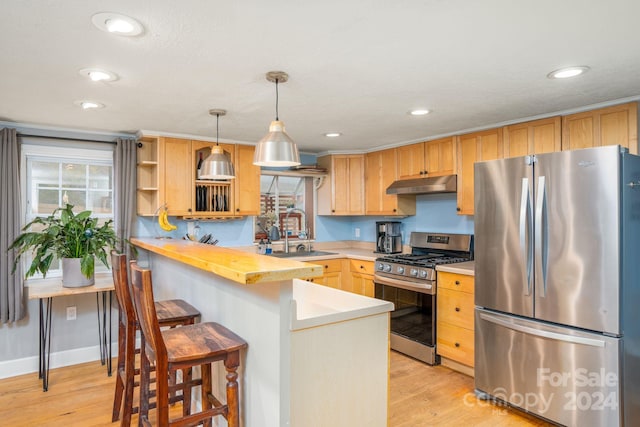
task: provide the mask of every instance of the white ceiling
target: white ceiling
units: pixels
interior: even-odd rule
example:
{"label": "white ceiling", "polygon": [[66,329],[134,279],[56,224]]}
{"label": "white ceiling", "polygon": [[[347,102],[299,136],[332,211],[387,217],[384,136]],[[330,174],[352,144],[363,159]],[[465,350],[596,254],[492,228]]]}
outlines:
{"label": "white ceiling", "polygon": [[[264,78],[266,71],[285,70],[291,79],[280,87],[280,117],[302,151],[368,150],[581,107],[640,96],[639,0],[399,0],[295,0],[181,0],[36,0],[4,1],[0,18],[0,121],[115,132],[153,131],[209,137],[215,136],[215,119],[207,113],[212,107],[229,110],[220,120],[220,140],[259,141],[275,116],[275,85]],[[134,38],[113,36],[92,26],[91,15],[109,11],[134,17],[145,26],[145,34]],[[551,80],[545,77],[552,70],[571,65],[589,65],[592,71],[573,80]],[[92,83],[78,73],[81,68],[104,68],[121,76],[116,82]],[[105,110],[83,111],[73,102],[88,99],[106,104]],[[425,117],[413,117],[406,113],[417,106],[434,110]],[[329,131],[343,132],[343,137],[330,139],[322,135]]]}

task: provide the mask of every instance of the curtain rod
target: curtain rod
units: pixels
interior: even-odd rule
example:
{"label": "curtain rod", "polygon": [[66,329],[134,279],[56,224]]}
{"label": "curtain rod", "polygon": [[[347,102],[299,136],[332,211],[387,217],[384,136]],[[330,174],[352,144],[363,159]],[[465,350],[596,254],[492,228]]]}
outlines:
{"label": "curtain rod", "polygon": [[45,139],[66,140],[80,141],[101,143],[116,144],[116,141],[110,141],[90,139],[85,138],[71,137],[48,136],[42,135],[26,134],[28,133],[17,132],[17,135],[23,137],[41,138]]}

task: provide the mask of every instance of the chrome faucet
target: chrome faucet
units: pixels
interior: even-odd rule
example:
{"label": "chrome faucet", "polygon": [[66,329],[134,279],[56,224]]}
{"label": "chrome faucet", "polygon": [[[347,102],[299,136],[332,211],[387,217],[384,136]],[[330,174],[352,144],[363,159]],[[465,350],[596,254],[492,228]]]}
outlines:
{"label": "chrome faucet", "polygon": [[[307,223],[306,221],[307,219],[305,211],[301,209],[297,208],[289,208],[285,217],[284,225],[285,229],[284,232],[285,236],[284,251],[285,253],[289,253],[289,241],[288,243],[289,235],[289,224],[288,219],[290,214],[295,211],[300,212],[303,216],[304,214],[304,222],[301,224],[305,224],[305,228]],[[308,234],[307,230],[304,231]]]}

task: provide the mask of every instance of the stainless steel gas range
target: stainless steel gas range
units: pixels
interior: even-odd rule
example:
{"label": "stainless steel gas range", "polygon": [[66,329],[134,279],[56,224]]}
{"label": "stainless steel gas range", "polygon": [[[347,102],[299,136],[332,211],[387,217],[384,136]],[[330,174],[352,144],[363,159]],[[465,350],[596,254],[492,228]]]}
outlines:
{"label": "stainless steel gas range", "polygon": [[437,277],[435,266],[473,260],[473,235],[441,234],[421,232],[412,232],[410,238],[411,253],[386,256],[376,259],[374,280],[375,284],[375,297],[394,303],[395,308],[391,315],[391,348],[432,365],[440,363],[436,353],[436,317]]}

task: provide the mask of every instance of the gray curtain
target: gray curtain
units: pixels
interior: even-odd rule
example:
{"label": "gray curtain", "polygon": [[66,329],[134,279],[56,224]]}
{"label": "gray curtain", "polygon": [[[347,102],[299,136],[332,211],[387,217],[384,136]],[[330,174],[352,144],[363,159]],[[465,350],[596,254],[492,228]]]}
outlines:
{"label": "gray curtain", "polygon": [[22,319],[26,314],[25,309],[23,287],[23,276],[21,264],[19,264],[14,275],[12,272],[15,256],[14,250],[7,250],[12,242],[20,233],[21,224],[20,217],[20,179],[19,166],[20,162],[19,145],[16,129],[3,128],[0,132],[0,323],[10,323]]}
{"label": "gray curtain", "polygon": [[[117,226],[116,232],[119,239],[129,239],[134,231],[136,216],[136,165],[137,143],[136,139],[126,139],[118,138],[116,141],[116,148],[114,152],[114,174],[115,178],[114,197],[114,215]],[[117,248],[131,257],[129,245],[125,242],[122,242],[121,247]]]}

